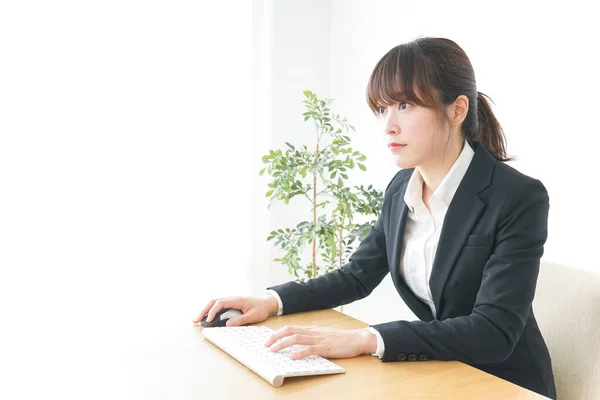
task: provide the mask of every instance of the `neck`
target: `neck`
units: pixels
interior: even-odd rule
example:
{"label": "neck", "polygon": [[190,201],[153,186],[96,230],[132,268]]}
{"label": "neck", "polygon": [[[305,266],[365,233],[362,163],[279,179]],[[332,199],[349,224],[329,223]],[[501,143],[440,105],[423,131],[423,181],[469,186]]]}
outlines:
{"label": "neck", "polygon": [[461,141],[452,141],[442,156],[435,159],[430,163],[422,165],[417,167],[424,181],[423,193],[432,194],[439,186],[461,153],[464,147],[464,141],[461,137]]}

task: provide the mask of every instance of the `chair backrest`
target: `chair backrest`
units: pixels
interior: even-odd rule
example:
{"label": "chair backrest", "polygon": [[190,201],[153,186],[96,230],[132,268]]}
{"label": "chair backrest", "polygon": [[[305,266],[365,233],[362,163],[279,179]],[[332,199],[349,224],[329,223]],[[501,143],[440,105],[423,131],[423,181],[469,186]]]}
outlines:
{"label": "chair backrest", "polygon": [[534,314],[551,355],[558,400],[600,400],[600,274],[580,269],[542,261],[533,306]]}

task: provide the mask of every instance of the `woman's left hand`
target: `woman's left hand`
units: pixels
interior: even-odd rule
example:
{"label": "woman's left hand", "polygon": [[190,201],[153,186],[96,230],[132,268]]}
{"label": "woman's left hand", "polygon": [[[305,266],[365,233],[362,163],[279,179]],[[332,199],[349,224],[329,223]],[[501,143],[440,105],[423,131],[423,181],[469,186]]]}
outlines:
{"label": "woman's left hand", "polygon": [[287,326],[274,332],[265,345],[267,347],[271,346],[270,350],[275,352],[293,345],[303,345],[307,346],[302,350],[296,351],[291,354],[291,360],[299,359],[313,355],[319,355],[326,358],[350,358],[367,353],[375,352],[377,347],[377,338],[368,328],[355,330],[346,330],[318,327],[296,326]]}

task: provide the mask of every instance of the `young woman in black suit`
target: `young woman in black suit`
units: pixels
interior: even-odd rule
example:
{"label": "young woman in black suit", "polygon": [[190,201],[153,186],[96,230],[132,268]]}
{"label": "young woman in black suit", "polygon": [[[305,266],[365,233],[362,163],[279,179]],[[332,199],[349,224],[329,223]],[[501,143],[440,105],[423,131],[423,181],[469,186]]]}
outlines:
{"label": "young woman in black suit", "polygon": [[201,311],[196,323],[208,314],[209,321],[223,307],[239,309],[244,314],[227,322],[231,326],[260,322],[271,316],[336,307],[366,297],[390,272],[397,292],[421,321],[393,321],[358,330],[343,330],[314,327],[288,326],[276,332],[267,344],[274,352],[297,343],[308,346],[292,356],[297,359],[314,354],[332,358],[346,358],[368,353],[378,356],[384,361],[458,360],[551,398],[556,397],[550,357],[532,311],[532,305],[544,243],[547,237],[548,195],[542,184],[507,165],[504,134],[484,94],[478,91],[472,66],[465,52],[453,41],[441,38],[421,38],[392,48],[376,65],[368,82],[367,102],[381,123],[397,166],[401,168],[386,188],[382,211],[377,221],[348,262],[341,269],[303,283],[290,282],[270,288],[264,297],[236,297],[212,300]]}

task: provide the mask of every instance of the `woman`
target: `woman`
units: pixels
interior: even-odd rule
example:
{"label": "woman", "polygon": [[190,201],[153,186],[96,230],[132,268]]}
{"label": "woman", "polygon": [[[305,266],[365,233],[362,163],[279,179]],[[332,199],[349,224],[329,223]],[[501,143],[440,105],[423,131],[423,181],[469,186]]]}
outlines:
{"label": "woman", "polygon": [[235,297],[210,301],[194,322],[199,322],[207,313],[209,322],[222,307],[238,308],[244,314],[227,322],[230,326],[261,322],[270,316],[336,307],[366,297],[390,271],[398,292],[420,321],[394,321],[359,330],[348,330],[290,326],[275,332],[267,344],[274,351],[296,344],[307,345],[304,349],[293,354],[294,359],[316,354],[332,358],[345,358],[370,353],[386,361],[458,360],[551,398],[556,397],[550,357],[532,311],[532,304],[543,247],[547,237],[548,195],[542,184],[508,166],[503,132],[484,95],[477,91],[474,73],[468,57],[455,42],[441,38],[420,38],[390,50],[376,65],[368,83],[367,102],[381,122],[397,166],[401,168],[386,188],[381,215],[347,264],[338,270],[303,283],[290,282],[270,288],[264,297]]}

